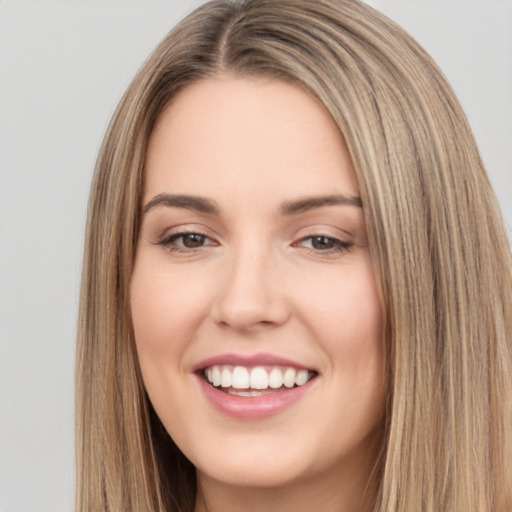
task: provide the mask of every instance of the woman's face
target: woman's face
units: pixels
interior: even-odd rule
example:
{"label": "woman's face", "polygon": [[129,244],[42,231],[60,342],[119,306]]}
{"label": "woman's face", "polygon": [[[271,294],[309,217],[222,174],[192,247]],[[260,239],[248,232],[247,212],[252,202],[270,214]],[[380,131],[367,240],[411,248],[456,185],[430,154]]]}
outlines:
{"label": "woman's face", "polygon": [[374,445],[384,405],[382,313],[370,257],[358,186],[344,142],[334,122],[317,100],[296,86],[277,81],[225,77],[200,81],[182,90],[161,115],[151,136],[145,170],[144,212],[131,284],[131,305],[137,350],[145,386],[157,414],[179,447],[198,469],[198,477],[205,482],[262,487],[299,483],[321,476],[366,478],[375,457]]}

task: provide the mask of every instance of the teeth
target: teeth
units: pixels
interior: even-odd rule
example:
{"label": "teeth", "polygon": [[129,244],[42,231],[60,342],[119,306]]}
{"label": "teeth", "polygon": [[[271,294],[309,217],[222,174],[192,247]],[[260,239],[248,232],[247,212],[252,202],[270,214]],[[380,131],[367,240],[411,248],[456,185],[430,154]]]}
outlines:
{"label": "teeth", "polygon": [[285,387],[290,388],[294,387],[295,381],[296,371],[292,368],[288,368],[285,372],[283,380]]}
{"label": "teeth", "polygon": [[262,391],[254,390],[246,391],[236,390],[232,388],[229,388],[227,392],[232,395],[238,396],[249,397],[255,397],[260,396],[265,393]]}
{"label": "teeth", "polygon": [[[244,367],[240,366],[236,366],[233,371],[232,376],[232,387],[236,389],[246,389],[250,387],[249,383],[250,381],[249,374],[248,370]],[[227,386],[222,386],[225,387]]]}
{"label": "teeth", "polygon": [[222,370],[221,377],[221,384],[220,382],[221,387],[231,387],[232,385],[232,373],[229,369],[225,368]]}
{"label": "teeth", "polygon": [[229,391],[228,389],[228,394],[235,395],[235,396],[252,397],[260,396],[263,392],[255,390],[249,391],[243,391],[230,389]]}
{"label": "teeth", "polygon": [[214,366],[212,369],[212,380],[207,374],[207,377],[210,383],[211,383],[216,387],[220,386],[221,384],[221,374],[220,370],[218,366]]}
{"label": "teeth", "polygon": [[260,390],[268,388],[268,375],[264,368],[260,367],[256,367],[251,371],[250,378],[250,387],[254,389],[260,389]]}
{"label": "teeth", "polygon": [[278,368],[273,368],[270,373],[268,379],[270,388],[277,389],[283,386],[283,376],[281,370]]}
{"label": "teeth", "polygon": [[208,381],[215,387],[229,388],[228,393],[240,396],[259,396],[262,394],[261,390],[279,389],[283,387],[290,388],[306,384],[315,374],[304,369],[298,370],[291,367],[255,367],[251,369],[243,366],[217,365],[205,369],[204,374]]}
{"label": "teeth", "polygon": [[296,375],[295,379],[295,383],[297,386],[301,386],[305,384],[308,380],[308,371],[306,370],[299,370]]}

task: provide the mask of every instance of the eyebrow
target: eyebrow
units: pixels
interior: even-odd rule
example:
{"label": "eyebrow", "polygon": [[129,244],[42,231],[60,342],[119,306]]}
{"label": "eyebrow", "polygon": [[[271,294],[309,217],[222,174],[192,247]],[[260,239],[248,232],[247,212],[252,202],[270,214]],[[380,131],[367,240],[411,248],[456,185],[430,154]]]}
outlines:
{"label": "eyebrow", "polygon": [[293,215],[305,212],[314,209],[326,206],[339,205],[345,205],[358,207],[362,208],[362,200],[358,197],[341,194],[335,194],[337,195],[318,196],[301,198],[283,203],[279,209],[280,215],[285,216]]}
{"label": "eyebrow", "polygon": [[[358,207],[362,208],[362,200],[358,197],[340,194],[335,195],[317,196],[301,198],[294,200],[286,201],[279,206],[278,213],[282,216],[290,216],[326,206],[339,205],[345,205]],[[157,206],[163,206],[180,208],[198,211],[202,213],[219,216],[220,210],[215,201],[198,196],[171,194],[162,193],[156,196],[145,205],[142,212],[145,213]]]}
{"label": "eyebrow", "polygon": [[145,205],[143,209],[143,213],[147,212],[151,209],[157,206],[161,206],[174,207],[198,211],[202,213],[213,215],[219,215],[220,211],[215,202],[209,199],[196,196],[167,194],[163,193],[156,196]]}

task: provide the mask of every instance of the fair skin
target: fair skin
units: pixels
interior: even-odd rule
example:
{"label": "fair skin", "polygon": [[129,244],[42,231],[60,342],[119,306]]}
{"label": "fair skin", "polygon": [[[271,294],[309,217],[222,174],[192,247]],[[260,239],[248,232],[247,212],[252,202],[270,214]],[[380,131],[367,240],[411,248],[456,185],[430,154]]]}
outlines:
{"label": "fair skin", "polygon": [[[279,81],[222,76],[197,82],[183,89],[162,113],[151,136],[145,170],[144,211],[131,284],[131,307],[138,355],[146,389],[157,414],[176,443],[197,468],[198,494],[195,512],[278,511],[358,511],[376,455],[385,398],[383,370],[382,313],[370,257],[356,177],[339,130],[320,103],[298,87]],[[264,375],[262,385],[251,379],[254,368]],[[287,373],[299,381],[285,383]]]}

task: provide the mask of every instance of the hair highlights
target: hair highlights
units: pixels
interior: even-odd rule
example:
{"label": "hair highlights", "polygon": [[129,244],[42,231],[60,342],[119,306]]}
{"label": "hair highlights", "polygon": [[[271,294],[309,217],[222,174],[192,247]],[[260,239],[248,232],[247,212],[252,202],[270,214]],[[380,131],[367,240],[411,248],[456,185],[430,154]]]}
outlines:
{"label": "hair highlights", "polygon": [[149,58],[125,94],[110,125],[99,156],[90,199],[82,286],[77,359],[77,512],[143,510],[154,512],[192,511],[195,494],[194,469],[169,439],[147,400],[138,367],[129,312],[128,291],[139,225],[146,145],[158,115],[180,89],[197,80],[217,75],[260,76],[290,81],[311,92],[325,105],[345,138],[359,182],[372,257],[385,314],[388,387],[388,401],[382,453],[376,470],[372,512],[507,511],[512,509],[511,335],[512,331],[512,280],[510,251],[498,207],[465,116],[440,70],[410,36],[382,15],[357,0],[215,0],[198,8],[172,31]]}

